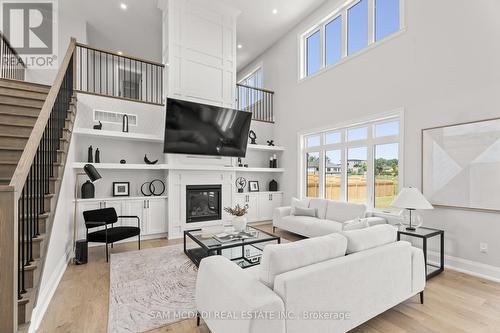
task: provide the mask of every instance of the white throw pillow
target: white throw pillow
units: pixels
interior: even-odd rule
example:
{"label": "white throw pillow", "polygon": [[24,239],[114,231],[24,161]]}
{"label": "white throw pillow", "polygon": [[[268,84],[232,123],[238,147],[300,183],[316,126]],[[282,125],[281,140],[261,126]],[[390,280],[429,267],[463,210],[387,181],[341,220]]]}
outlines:
{"label": "white throw pillow", "polygon": [[367,228],[357,230],[343,231],[342,234],[346,237],[348,241],[347,246],[347,254],[355,253],[391,243],[396,242],[397,238],[397,228],[393,226],[388,224],[378,225]]}
{"label": "white throw pillow", "polygon": [[260,265],[260,281],[272,289],[274,288],[274,280],[277,275],[303,267],[328,260],[343,256],[345,255],[347,240],[344,236],[335,233],[324,236],[306,239],[300,241],[284,244],[274,244],[265,246],[263,252]]}
{"label": "white throw pillow", "polygon": [[367,228],[370,226],[367,218],[361,218],[363,219],[357,218],[350,221],[343,223],[343,231],[346,231],[355,230]]}
{"label": "white throw pillow", "polygon": [[309,208],[309,203],[310,199],[308,198],[302,199],[298,199],[294,197],[292,197],[291,204],[291,215],[294,215],[296,206],[297,207],[302,208]]}
{"label": "white throw pillow", "polygon": [[293,214],[295,216],[304,216],[313,217],[317,217],[317,209],[313,208],[307,208],[295,207]]}
{"label": "white throw pillow", "polygon": [[328,200],[322,199],[311,199],[309,203],[309,208],[316,208],[317,210],[317,217],[321,219],[325,219],[328,202]]}

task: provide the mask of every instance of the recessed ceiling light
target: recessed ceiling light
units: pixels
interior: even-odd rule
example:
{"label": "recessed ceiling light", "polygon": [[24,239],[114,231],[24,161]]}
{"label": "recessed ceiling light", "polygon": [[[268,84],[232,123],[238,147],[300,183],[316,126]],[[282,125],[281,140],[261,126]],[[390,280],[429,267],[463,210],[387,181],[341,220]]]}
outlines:
{"label": "recessed ceiling light", "polygon": [[278,10],[277,9],[273,9],[272,12],[273,14],[277,14],[278,12]]}
{"label": "recessed ceiling light", "polygon": [[237,47],[238,49],[242,49],[243,45],[242,47],[242,44],[238,44]]}
{"label": "recessed ceiling light", "polygon": [[127,9],[127,5],[125,3],[121,3],[120,5],[121,9],[126,10]]}
{"label": "recessed ceiling light", "polygon": [[119,55],[123,55],[123,52],[122,51],[118,51],[117,54]]}

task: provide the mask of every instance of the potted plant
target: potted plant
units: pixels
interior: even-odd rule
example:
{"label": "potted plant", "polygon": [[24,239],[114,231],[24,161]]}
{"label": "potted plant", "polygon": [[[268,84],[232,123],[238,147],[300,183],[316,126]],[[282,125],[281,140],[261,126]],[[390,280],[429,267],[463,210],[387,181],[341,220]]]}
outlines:
{"label": "potted plant", "polygon": [[248,213],[248,204],[243,207],[241,207],[238,203],[234,208],[230,207],[223,208],[225,209],[223,210],[233,216],[233,218],[232,223],[235,229],[235,231],[240,232],[244,231],[246,228],[247,223],[247,219],[245,215]]}

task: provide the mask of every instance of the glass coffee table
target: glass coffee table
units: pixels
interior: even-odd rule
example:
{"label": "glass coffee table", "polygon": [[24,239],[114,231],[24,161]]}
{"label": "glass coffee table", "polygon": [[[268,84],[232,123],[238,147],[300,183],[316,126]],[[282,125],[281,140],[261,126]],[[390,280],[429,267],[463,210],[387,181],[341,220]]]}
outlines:
{"label": "glass coffee table", "polygon": [[243,268],[251,267],[259,264],[262,253],[263,247],[268,244],[273,243],[281,243],[280,237],[263,231],[248,225],[242,233],[227,231],[216,233],[207,232],[200,229],[184,231],[184,253],[198,266],[203,258],[214,255],[224,255]]}

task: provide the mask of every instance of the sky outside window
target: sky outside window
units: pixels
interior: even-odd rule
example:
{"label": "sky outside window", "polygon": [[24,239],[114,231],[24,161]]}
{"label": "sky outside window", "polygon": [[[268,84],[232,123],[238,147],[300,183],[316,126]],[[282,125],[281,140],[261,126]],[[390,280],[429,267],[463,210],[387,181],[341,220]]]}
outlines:
{"label": "sky outside window", "polygon": [[362,0],[348,10],[347,27],[347,43],[348,45],[347,49],[348,56],[359,51],[364,48],[368,45],[368,0]]}
{"label": "sky outside window", "polygon": [[308,76],[315,73],[319,70],[321,66],[320,41],[320,32],[319,30],[306,39],[307,59],[307,71],[306,75]]}
{"label": "sky outside window", "polygon": [[375,40],[377,41],[382,39],[400,30],[400,0],[375,0]]}
{"label": "sky outside window", "polygon": [[343,17],[339,16],[325,26],[325,30],[326,56],[326,65],[330,65],[335,63],[342,59],[342,18]]}

